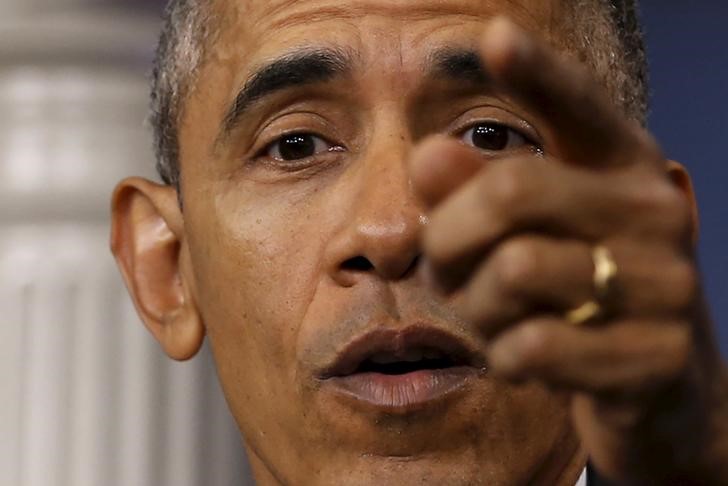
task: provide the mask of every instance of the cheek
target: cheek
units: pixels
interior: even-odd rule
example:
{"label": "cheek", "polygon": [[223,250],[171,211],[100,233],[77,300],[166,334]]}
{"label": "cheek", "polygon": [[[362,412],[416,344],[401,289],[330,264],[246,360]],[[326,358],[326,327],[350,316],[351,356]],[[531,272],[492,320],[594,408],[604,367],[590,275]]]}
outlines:
{"label": "cheek", "polygon": [[245,363],[247,369],[278,368],[277,373],[265,375],[284,378],[291,370],[297,331],[315,291],[321,251],[319,229],[306,223],[313,208],[300,205],[296,207],[282,200],[276,204],[265,198],[265,204],[244,188],[213,199],[194,213],[201,217],[194,217],[191,248],[200,308],[210,339],[233,356],[217,360],[225,366]]}

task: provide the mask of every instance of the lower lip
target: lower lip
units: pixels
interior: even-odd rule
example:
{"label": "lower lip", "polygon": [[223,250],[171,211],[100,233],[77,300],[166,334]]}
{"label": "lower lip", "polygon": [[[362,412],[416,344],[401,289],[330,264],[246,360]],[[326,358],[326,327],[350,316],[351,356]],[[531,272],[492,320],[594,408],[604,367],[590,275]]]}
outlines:
{"label": "lower lip", "polygon": [[333,387],[334,391],[358,400],[383,411],[398,412],[409,412],[431,404],[464,388],[472,378],[478,374],[478,370],[471,367],[453,367],[439,370],[422,370],[400,375],[387,375],[373,372],[359,373],[343,377],[330,378],[325,381]]}

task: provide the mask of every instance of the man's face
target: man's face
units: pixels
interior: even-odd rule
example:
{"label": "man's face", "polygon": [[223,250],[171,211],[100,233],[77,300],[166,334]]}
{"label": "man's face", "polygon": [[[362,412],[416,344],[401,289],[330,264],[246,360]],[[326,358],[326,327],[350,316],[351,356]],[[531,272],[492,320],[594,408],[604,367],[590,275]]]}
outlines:
{"label": "man's face", "polygon": [[[184,206],[184,249],[191,261],[194,294],[212,346],[227,399],[241,429],[260,484],[518,484],[537,478],[549,482],[577,455],[563,400],[534,385],[516,387],[493,380],[482,357],[487,344],[472,325],[458,319],[428,286],[420,264],[419,233],[428,220],[409,180],[408,155],[415,144],[431,134],[453,136],[483,153],[483,164],[498,163],[499,154],[517,151],[537,156],[547,136],[540,122],[489,86],[474,57],[485,22],[501,13],[546,39],[553,38],[557,7],[543,0],[479,0],[259,1],[231,0],[216,2],[222,29],[186,108],[180,136]],[[258,91],[252,96],[238,96],[244,86]]]}

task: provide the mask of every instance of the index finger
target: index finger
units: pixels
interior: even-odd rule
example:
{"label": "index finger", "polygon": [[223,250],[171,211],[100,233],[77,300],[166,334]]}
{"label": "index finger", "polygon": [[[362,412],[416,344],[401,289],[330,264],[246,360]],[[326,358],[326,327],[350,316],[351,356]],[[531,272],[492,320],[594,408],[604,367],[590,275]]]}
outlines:
{"label": "index finger", "polygon": [[481,50],[489,74],[511,96],[551,125],[559,148],[564,158],[573,163],[602,165],[625,162],[624,156],[640,149],[650,154],[660,154],[656,144],[646,132],[638,129],[636,123],[631,123],[607,97],[605,91],[582,66],[568,62],[551,49],[533,39],[505,18],[499,18],[490,23],[482,39]]}

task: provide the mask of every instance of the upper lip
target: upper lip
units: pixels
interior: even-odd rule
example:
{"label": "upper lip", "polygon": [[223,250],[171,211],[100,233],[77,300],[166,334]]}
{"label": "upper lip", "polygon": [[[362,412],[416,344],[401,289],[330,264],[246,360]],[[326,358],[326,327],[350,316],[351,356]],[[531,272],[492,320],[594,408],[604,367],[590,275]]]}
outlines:
{"label": "upper lip", "polygon": [[477,352],[464,340],[445,330],[426,325],[417,325],[401,329],[377,329],[354,339],[339,352],[331,364],[325,367],[319,375],[322,379],[345,376],[354,373],[365,360],[378,353],[392,353],[395,357],[402,356],[409,350],[416,348],[425,348],[437,350],[451,358],[456,365],[477,367],[481,367],[485,364]]}

